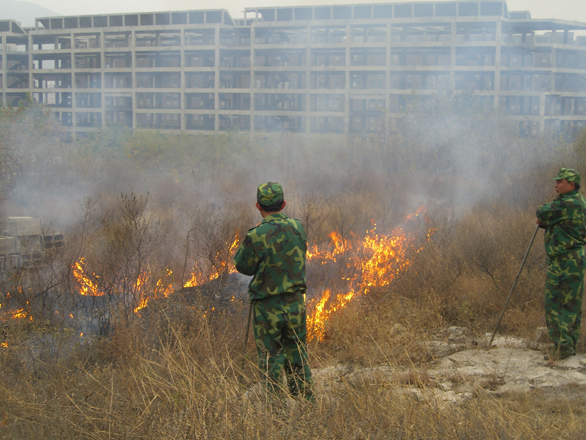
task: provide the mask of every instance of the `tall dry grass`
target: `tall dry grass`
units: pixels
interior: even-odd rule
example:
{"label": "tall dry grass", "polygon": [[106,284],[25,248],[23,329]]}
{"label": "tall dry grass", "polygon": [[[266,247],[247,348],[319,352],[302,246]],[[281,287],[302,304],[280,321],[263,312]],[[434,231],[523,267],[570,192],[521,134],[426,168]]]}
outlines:
{"label": "tall dry grass", "polygon": [[[536,393],[497,398],[478,385],[472,397],[460,403],[448,403],[412,392],[413,385],[424,391],[438,386],[425,373],[435,358],[425,342],[438,330],[450,325],[466,326],[478,335],[492,329],[532,233],[531,217],[499,204],[476,209],[458,219],[435,221],[433,211],[421,226],[435,231],[413,257],[413,264],[389,287],[374,289],[366,296],[360,296],[329,320],[325,340],[309,344],[318,400],[313,404],[288,398],[277,399],[264,394],[251,340],[244,352],[243,339],[247,304],[237,299],[219,308],[215,294],[204,288],[180,291],[165,299],[155,300],[131,321],[118,314],[107,337],[76,337],[67,327],[51,321],[9,322],[2,327],[9,346],[0,350],[0,437],[5,438],[83,438],[94,439],[137,438],[319,438],[330,439],[421,438],[496,439],[509,438],[578,439],[586,432],[584,397],[569,395],[567,406]],[[543,323],[542,302],[543,256],[542,243],[536,243],[500,331],[527,338]],[[221,281],[210,287],[225,295]],[[355,371],[371,371],[358,376]]]}
{"label": "tall dry grass", "polygon": [[[469,400],[454,404],[428,398],[424,399],[411,389],[415,385],[423,392],[434,386],[426,377],[422,359],[417,359],[420,325],[416,323],[394,339],[384,333],[386,320],[360,314],[355,310],[339,318],[338,330],[360,322],[365,330],[361,335],[337,335],[324,346],[310,346],[317,398],[315,404],[284,398],[280,400],[266,395],[258,384],[259,376],[250,345],[246,353],[232,338],[235,331],[242,331],[242,320],[235,325],[233,315],[221,315],[213,320],[192,313],[186,322],[167,320],[145,330],[139,326],[123,327],[109,340],[96,340],[76,348],[58,361],[35,359],[27,366],[20,362],[25,341],[17,348],[3,350],[0,354],[3,380],[0,386],[0,437],[8,439],[42,438],[51,439],[117,439],[138,438],[161,439],[303,438],[334,439],[421,438],[486,439],[520,438],[569,439],[581,438],[586,430],[583,399],[548,403],[538,393],[497,399],[479,386]],[[411,372],[390,374],[376,368],[368,375],[352,375],[356,354],[366,366],[392,367],[411,362]],[[373,346],[361,353],[361,344]],[[341,362],[345,369],[331,370]],[[407,306],[395,319],[411,310]],[[389,308],[385,313],[389,319],[394,309]]]}
{"label": "tall dry grass", "polygon": [[[31,131],[11,120],[12,147],[25,149],[23,170],[2,208],[10,215],[34,215],[64,228],[69,241],[61,253],[50,255],[41,268],[16,273],[1,284],[2,307],[26,308],[28,318],[3,320],[0,353],[0,437],[9,439],[236,438],[325,438],[345,439],[406,438],[502,439],[513,438],[571,439],[584,437],[584,398],[578,391],[567,394],[567,405],[538,393],[496,398],[479,385],[468,399],[454,404],[426,398],[412,390],[432,391],[437,385],[426,373],[437,359],[426,343],[438,331],[450,325],[467,326],[475,337],[493,329],[533,232],[535,206],[553,198],[550,179],[561,165],[583,164],[584,150],[551,137],[520,138],[497,115],[455,113],[439,106],[408,120],[391,135],[302,137],[293,135],[191,137],[144,133],[106,132],[86,142],[68,146],[60,157],[60,142],[51,142],[50,154],[59,156],[54,162],[37,143],[28,147],[17,134]],[[333,231],[348,240],[360,240],[375,222],[380,233],[390,233],[405,216],[424,204],[428,211],[408,231],[418,238],[421,250],[408,255],[412,262],[390,285],[359,292],[355,299],[329,319],[323,341],[311,341],[309,348],[316,384],[316,404],[264,395],[251,340],[244,352],[243,340],[247,306],[239,296],[225,268],[230,256],[228,244],[259,219],[253,207],[256,184],[277,179],[285,185],[288,215],[301,219],[306,227],[310,245],[326,246]],[[503,322],[501,332],[530,339],[543,323],[544,252],[539,234]],[[343,261],[323,268],[308,268],[309,296],[319,296],[323,288],[334,287],[334,295],[344,288]],[[170,276],[177,289],[166,298],[153,298],[139,314],[136,278],[144,269],[152,273],[147,291],[154,294],[157,280]],[[81,299],[71,267],[82,257],[87,258],[87,273],[97,273],[104,297]],[[194,268],[207,278],[218,273],[218,281],[195,289],[180,289]],[[90,332],[80,337],[80,324],[89,322]],[[585,351],[583,334],[578,351]],[[73,216],[69,204],[79,205]]]}

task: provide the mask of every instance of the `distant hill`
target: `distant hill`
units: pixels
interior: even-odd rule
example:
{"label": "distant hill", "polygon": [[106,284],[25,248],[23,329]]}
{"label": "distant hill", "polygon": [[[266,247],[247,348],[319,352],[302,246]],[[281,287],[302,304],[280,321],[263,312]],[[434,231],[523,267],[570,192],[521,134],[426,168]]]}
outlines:
{"label": "distant hill", "polygon": [[26,27],[33,27],[35,24],[35,18],[39,17],[56,16],[61,16],[58,12],[53,11],[31,2],[8,0],[0,0],[0,20],[5,19],[12,19],[21,22],[21,26]]}

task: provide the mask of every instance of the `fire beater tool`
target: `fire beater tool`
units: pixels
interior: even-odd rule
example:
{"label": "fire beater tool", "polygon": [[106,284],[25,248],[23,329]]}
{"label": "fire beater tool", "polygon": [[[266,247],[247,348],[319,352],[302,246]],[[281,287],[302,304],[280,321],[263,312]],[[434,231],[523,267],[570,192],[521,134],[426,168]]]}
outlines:
{"label": "fire beater tool", "polygon": [[510,300],[513,292],[526,261],[528,255],[533,243],[539,229],[540,225],[537,225],[534,232],[526,252],[520,267],[509,294],[503,309],[498,320],[496,327],[493,333],[487,348],[490,348],[491,346],[504,314]]}

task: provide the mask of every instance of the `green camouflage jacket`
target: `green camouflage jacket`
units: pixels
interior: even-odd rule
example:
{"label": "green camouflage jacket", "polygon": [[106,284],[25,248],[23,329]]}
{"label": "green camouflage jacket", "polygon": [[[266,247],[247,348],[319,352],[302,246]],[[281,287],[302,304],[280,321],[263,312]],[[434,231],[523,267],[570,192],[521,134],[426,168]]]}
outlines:
{"label": "green camouflage jacket", "polygon": [[542,227],[545,227],[545,248],[548,258],[558,259],[573,258],[583,252],[583,247],[585,243],[586,231],[586,201],[578,191],[574,190],[567,193],[558,195],[551,203],[547,203],[538,207],[537,212],[537,217]]}
{"label": "green camouflage jacket", "polygon": [[306,289],[305,262],[307,246],[305,230],[298,220],[289,218],[280,212],[265,217],[258,227],[250,229],[235,255],[234,260],[236,268],[242,274],[254,276],[249,285],[250,302],[270,296],[296,292],[305,293]]}

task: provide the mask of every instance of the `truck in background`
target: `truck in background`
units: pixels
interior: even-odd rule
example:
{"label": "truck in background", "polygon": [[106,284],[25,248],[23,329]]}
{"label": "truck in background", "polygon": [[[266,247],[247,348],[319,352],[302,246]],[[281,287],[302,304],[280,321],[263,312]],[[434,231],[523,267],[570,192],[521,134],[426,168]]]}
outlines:
{"label": "truck in background", "polygon": [[42,265],[44,254],[48,251],[62,247],[64,244],[64,238],[62,233],[44,233],[41,228],[40,220],[29,217],[8,217],[5,222],[4,229],[0,238],[0,273],[2,276],[13,271],[34,268]]}

